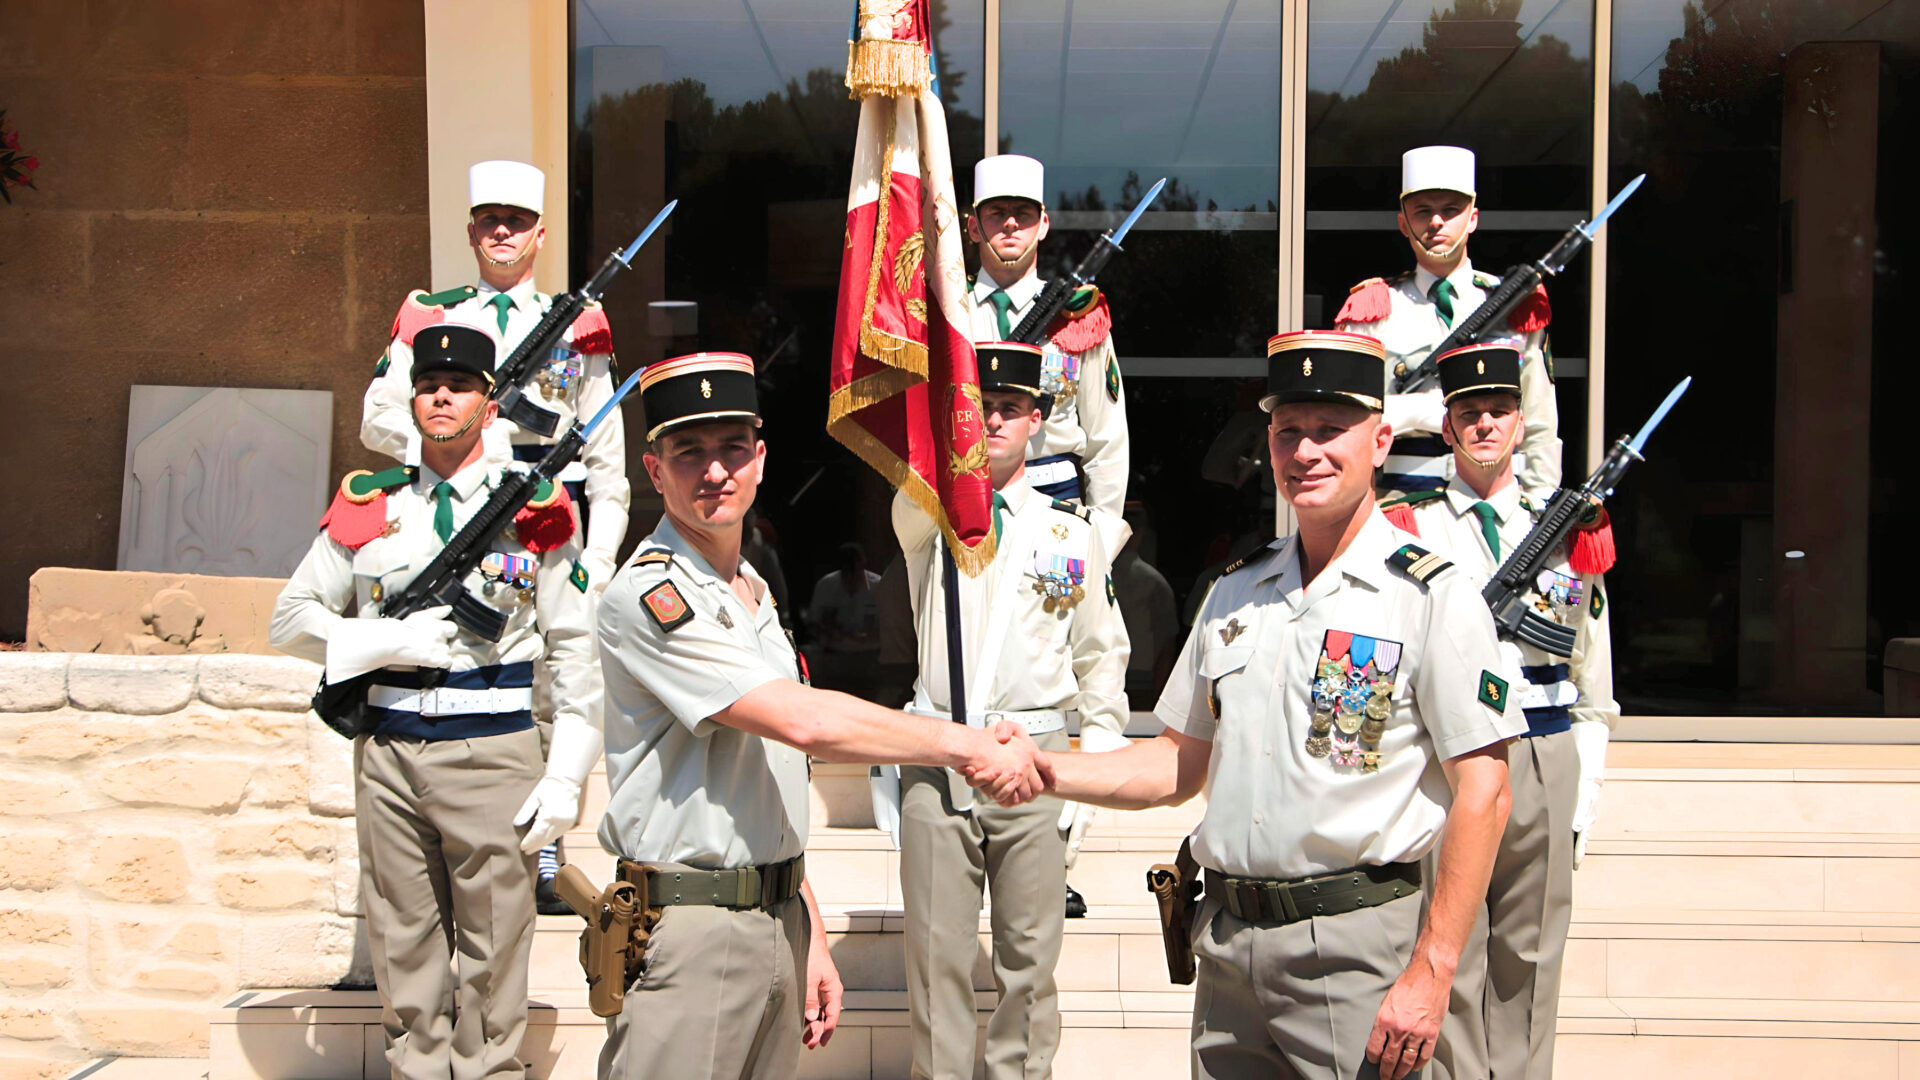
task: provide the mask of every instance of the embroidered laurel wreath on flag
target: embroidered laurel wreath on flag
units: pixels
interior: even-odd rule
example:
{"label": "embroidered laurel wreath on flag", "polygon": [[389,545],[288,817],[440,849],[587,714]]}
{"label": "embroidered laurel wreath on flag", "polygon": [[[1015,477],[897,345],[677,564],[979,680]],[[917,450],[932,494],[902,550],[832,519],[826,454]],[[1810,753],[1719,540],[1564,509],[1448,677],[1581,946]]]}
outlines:
{"label": "embroidered laurel wreath on flag", "polygon": [[991,490],[975,355],[969,333],[963,251],[944,113],[933,87],[927,0],[861,0],[856,7],[846,82],[861,111],[849,196],[830,379],[828,432],[884,476],[938,523],[960,569],[974,575],[992,561],[989,501]]}

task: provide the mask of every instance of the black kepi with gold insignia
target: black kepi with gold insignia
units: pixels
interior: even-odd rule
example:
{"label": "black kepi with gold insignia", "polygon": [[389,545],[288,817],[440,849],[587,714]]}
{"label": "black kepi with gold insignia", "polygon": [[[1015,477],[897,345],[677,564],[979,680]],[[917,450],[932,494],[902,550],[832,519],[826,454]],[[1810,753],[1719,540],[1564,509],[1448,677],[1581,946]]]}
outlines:
{"label": "black kepi with gold insignia", "polygon": [[1011,391],[1025,393],[1033,397],[1045,417],[1050,411],[1053,397],[1042,389],[1042,347],[1014,342],[982,342],[975,345],[980,389],[984,391]]}
{"label": "black kepi with gold insignia", "polygon": [[1356,405],[1375,411],[1382,411],[1386,384],[1384,345],[1378,340],[1366,335],[1324,330],[1304,330],[1277,334],[1268,341],[1269,370],[1266,392],[1259,404],[1263,411],[1271,412],[1277,405],[1298,402],[1332,402]]}
{"label": "black kepi with gold insignia", "polygon": [[723,420],[746,421],[758,428],[760,422],[754,361],[744,354],[727,352],[704,352],[675,357],[647,367],[639,384],[649,442],[674,429],[700,423]]}
{"label": "black kepi with gold insignia", "polygon": [[453,370],[475,375],[484,379],[489,386],[493,385],[496,350],[496,341],[485,332],[471,326],[452,323],[445,323],[422,328],[415,335],[413,343],[413,361],[409,377],[415,381],[428,372]]}
{"label": "black kepi with gold insignia", "polygon": [[1505,392],[1518,396],[1521,392],[1520,383],[1521,353],[1511,345],[1493,342],[1458,347],[1438,356],[1435,360],[1444,400],[1449,402],[1457,396],[1475,393]]}

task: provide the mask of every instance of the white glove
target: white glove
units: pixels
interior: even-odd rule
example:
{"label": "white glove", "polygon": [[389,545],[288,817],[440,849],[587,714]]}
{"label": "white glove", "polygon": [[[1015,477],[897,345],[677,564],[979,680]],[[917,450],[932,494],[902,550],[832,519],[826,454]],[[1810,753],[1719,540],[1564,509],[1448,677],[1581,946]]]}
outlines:
{"label": "white glove", "polygon": [[[1090,805],[1063,800],[1063,807],[1058,826],[1067,842],[1065,864],[1069,870],[1075,864],[1086,831],[1096,809]],[[1080,751],[1084,753],[1101,753],[1126,748],[1130,743],[1124,735],[1103,727],[1088,725],[1082,728],[1080,738]]]}
{"label": "white glove", "polygon": [[452,664],[451,643],[460,628],[445,618],[451,607],[443,605],[425,609],[401,619],[379,618],[339,619],[327,637],[326,678],[329,683],[339,683],[365,673],[389,666],[449,669]]}
{"label": "white glove", "polygon": [[523,853],[533,854],[549,845],[578,823],[581,792],[588,774],[602,753],[603,733],[584,718],[564,714],[556,717],[548,755],[547,770],[513,818],[513,824],[530,826],[520,845]]}
{"label": "white glove", "polygon": [[870,798],[875,818],[876,827],[889,835],[894,849],[898,850],[900,845],[902,790],[901,771],[899,765],[871,765],[869,769]]}
{"label": "white glove", "polygon": [[1445,407],[1439,389],[1403,394],[1389,394],[1385,400],[1383,419],[1389,425],[1396,436],[1417,433],[1437,434],[1445,427]]}
{"label": "white glove", "polygon": [[1605,759],[1610,732],[1606,723],[1598,721],[1584,721],[1574,724],[1572,729],[1579,766],[1579,776],[1572,825],[1575,835],[1573,865],[1577,870],[1583,858],[1588,837],[1596,815],[1597,805],[1604,780]]}

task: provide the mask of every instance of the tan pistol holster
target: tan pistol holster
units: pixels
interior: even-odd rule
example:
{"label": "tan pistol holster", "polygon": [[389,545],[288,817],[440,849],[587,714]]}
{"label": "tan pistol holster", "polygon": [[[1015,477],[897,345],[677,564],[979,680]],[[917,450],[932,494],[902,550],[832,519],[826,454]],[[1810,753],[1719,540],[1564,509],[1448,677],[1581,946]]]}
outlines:
{"label": "tan pistol holster", "polygon": [[1182,843],[1173,864],[1154,864],[1147,872],[1147,885],[1158,905],[1170,981],[1187,986],[1194,981],[1196,969],[1191,934],[1201,889],[1200,868],[1190,853],[1191,838]]}
{"label": "tan pistol holster", "polygon": [[622,1012],[625,989],[643,961],[650,928],[645,881],[616,880],[602,890],[595,890],[585,873],[573,865],[565,865],[555,879],[556,890],[567,905],[588,922],[580,941],[580,958],[589,991],[589,1005],[595,1016],[610,1017]]}

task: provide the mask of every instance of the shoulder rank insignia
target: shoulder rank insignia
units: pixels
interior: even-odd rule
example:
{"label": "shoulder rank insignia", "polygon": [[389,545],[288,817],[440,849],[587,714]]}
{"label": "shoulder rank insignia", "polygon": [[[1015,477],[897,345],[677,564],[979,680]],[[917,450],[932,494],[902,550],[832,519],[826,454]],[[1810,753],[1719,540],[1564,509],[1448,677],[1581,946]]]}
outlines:
{"label": "shoulder rank insignia", "polygon": [[669,632],[694,619],[694,613],[671,581],[664,581],[642,594],[641,599],[642,606],[661,629]]}
{"label": "shoulder rank insignia", "polygon": [[1386,559],[1388,565],[1423,585],[1428,584],[1432,578],[1452,566],[1451,562],[1417,545],[1407,543]]}
{"label": "shoulder rank insignia", "polygon": [[571,500],[563,485],[547,480],[535,491],[535,496],[514,515],[513,523],[517,540],[531,551],[544,552],[557,549],[573,537],[575,529]]}
{"label": "shoulder rank insignia", "polygon": [[1091,511],[1082,504],[1077,504],[1073,502],[1057,499],[1052,499],[1050,505],[1052,510],[1072,515],[1090,521]]}
{"label": "shoulder rank insignia", "polygon": [[584,594],[588,589],[589,583],[589,573],[581,562],[574,561],[568,579],[571,584]]}
{"label": "shoulder rank insignia", "polygon": [[1391,309],[1391,286],[1384,278],[1374,277],[1365,280],[1353,286],[1348,297],[1335,319],[1336,326],[1342,323],[1369,323],[1379,321],[1387,317]]}
{"label": "shoulder rank insignia", "polygon": [[357,470],[344,477],[335,498],[320,523],[332,539],[350,549],[356,549],[387,532],[389,526],[387,514],[387,491],[409,484],[413,478],[412,470],[404,466],[397,466],[377,473],[367,470]]}
{"label": "shoulder rank insignia", "polygon": [[1508,683],[1491,672],[1482,670],[1478,695],[1479,701],[1494,709],[1498,713],[1504,713],[1508,694]]}
{"label": "shoulder rank insignia", "polygon": [[1108,336],[1111,329],[1111,315],[1105,297],[1096,286],[1088,285],[1075,290],[1050,328],[1051,341],[1064,352],[1078,355],[1092,349]]}
{"label": "shoulder rank insignia", "polygon": [[633,566],[670,565],[672,561],[671,552],[661,549],[639,551],[629,563]]}

